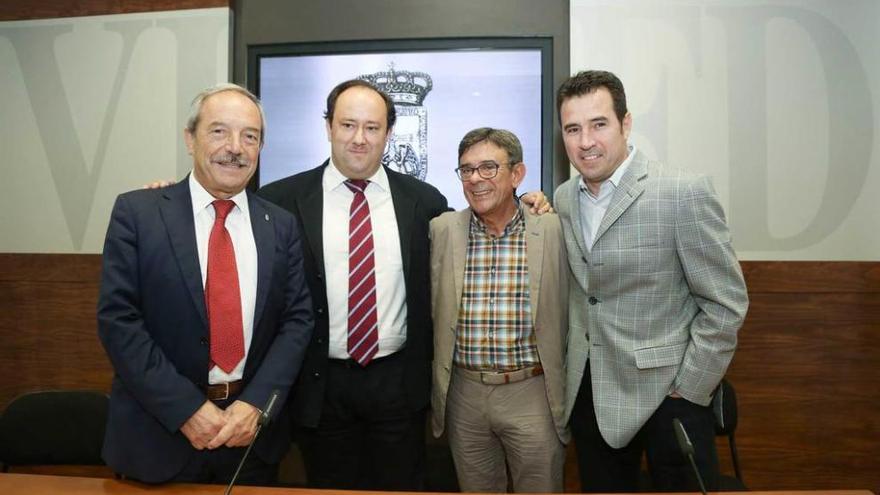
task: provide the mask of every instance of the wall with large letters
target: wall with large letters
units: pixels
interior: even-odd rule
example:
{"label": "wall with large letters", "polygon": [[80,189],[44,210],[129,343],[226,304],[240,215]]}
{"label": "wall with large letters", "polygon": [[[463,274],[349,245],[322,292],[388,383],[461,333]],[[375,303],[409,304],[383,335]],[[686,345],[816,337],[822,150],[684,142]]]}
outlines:
{"label": "wall with large letters", "polygon": [[614,71],[624,82],[634,123],[632,142],[653,157],[712,176],[725,205],[738,254],[744,260],[880,260],[880,211],[876,199],[880,193],[880,38],[880,4],[874,0],[747,1],[684,0],[666,4],[645,0],[572,0],[571,5],[571,71],[589,67]]}
{"label": "wall with large letters", "polygon": [[229,80],[229,44],[231,15],[228,7],[0,22],[0,148],[3,152],[3,179],[0,184],[0,252],[100,253],[110,211],[116,195],[159,178],[179,178],[192,167],[181,138],[190,100],[202,87]]}

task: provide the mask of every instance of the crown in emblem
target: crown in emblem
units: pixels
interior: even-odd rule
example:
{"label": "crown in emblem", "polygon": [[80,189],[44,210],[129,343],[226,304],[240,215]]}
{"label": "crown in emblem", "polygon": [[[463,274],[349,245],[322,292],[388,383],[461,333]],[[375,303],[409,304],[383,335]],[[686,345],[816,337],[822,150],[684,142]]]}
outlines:
{"label": "crown in emblem", "polygon": [[387,71],[361,75],[357,78],[368,82],[387,94],[395,104],[417,106],[422,104],[426,96],[433,86],[431,77],[427,74],[422,72],[414,72],[403,70],[395,70],[393,62]]}

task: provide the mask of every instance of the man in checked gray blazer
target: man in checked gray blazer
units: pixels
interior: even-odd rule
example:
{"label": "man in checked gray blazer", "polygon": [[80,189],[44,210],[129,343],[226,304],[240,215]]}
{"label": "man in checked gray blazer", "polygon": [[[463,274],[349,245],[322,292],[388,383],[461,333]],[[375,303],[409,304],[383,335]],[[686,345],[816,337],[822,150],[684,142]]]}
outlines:
{"label": "man in checked gray blazer", "polygon": [[577,451],[582,488],[585,492],[637,492],[641,455],[645,451],[655,491],[686,491],[696,487],[686,461],[679,452],[672,426],[673,417],[681,420],[695,445],[697,465],[710,490],[717,485],[717,455],[715,450],[711,396],[730,363],[748,304],[747,292],[721,207],[709,179],[672,169],[650,159],[626,143],[632,124],[621,80],[607,71],[584,71],[563,82],[556,99],[567,155],[579,174],[558,187],[554,198],[563,227],[572,277],[569,310],[570,329],[567,356],[567,411]]}

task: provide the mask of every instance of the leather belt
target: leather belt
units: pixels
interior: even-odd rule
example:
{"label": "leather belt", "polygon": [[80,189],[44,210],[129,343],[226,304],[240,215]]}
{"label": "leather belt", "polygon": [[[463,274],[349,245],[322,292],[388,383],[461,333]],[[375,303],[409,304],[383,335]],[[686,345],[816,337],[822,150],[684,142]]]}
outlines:
{"label": "leather belt", "polygon": [[459,367],[455,370],[460,376],[473,381],[489,385],[500,385],[518,382],[536,376],[543,374],[543,369],[540,363],[537,365],[507,372],[481,371],[471,370]]}
{"label": "leather belt", "polygon": [[243,384],[241,380],[233,382],[209,385],[204,389],[209,400],[216,401],[221,401],[237,395],[243,390]]}

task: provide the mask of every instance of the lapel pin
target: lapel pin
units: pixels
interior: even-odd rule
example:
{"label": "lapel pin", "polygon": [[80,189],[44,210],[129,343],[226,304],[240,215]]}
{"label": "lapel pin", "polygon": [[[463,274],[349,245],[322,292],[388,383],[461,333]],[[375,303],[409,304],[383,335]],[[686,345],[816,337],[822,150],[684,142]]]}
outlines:
{"label": "lapel pin", "polygon": [[266,213],[264,217],[265,221],[267,221],[268,223],[269,219],[269,215],[267,214]]}

